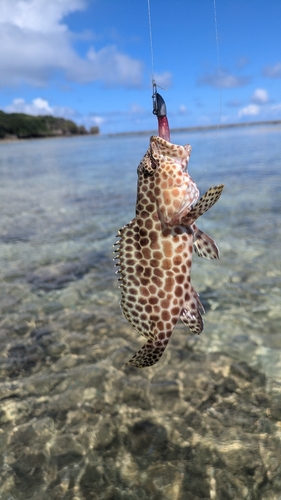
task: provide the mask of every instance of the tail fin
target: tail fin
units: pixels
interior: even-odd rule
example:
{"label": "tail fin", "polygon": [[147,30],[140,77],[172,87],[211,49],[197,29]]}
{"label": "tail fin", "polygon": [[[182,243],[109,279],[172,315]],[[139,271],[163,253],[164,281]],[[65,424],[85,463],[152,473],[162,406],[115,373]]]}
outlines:
{"label": "tail fin", "polygon": [[151,366],[158,362],[162,355],[169,341],[160,341],[156,339],[152,340],[148,340],[146,344],[137,352],[134,355],[125,365],[130,365],[134,366],[138,368],[143,368]]}

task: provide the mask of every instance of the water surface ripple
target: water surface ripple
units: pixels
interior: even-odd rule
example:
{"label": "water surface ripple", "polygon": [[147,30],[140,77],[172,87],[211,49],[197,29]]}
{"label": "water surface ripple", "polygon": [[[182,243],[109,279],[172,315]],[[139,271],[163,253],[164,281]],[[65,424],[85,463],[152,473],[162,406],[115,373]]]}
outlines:
{"label": "water surface ripple", "polygon": [[119,304],[119,292],[112,260],[112,247],[117,230],[134,216],[137,166],[148,146],[149,137],[84,137],[16,142],[0,144],[0,289],[0,372],[1,469],[0,496],[2,500],[97,499],[158,499],[162,500],[235,499],[281,499],[280,433],[281,427],[281,373],[280,292],[281,130],[276,127],[251,127],[243,129],[174,134],[172,142],[193,145],[189,170],[202,192],[215,183],[225,183],[225,188],[218,204],[200,220],[199,227],[212,236],[220,246],[221,258],[217,263],[194,258],[192,278],[206,310],[204,332],[196,338],[180,325],[175,329],[163,359],[154,367],[144,370],[122,367],[143,342],[122,316]]}

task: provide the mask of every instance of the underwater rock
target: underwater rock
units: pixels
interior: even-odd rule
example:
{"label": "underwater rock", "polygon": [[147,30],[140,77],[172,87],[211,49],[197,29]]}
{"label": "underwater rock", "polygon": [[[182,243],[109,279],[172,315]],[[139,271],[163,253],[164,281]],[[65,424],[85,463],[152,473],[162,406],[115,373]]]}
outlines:
{"label": "underwater rock", "polygon": [[[114,329],[114,316],[101,316],[98,310],[86,310],[67,311],[63,317],[58,310],[55,317],[59,328],[40,320],[16,341],[7,346],[2,371],[5,381],[1,386],[0,420],[1,424],[0,445],[5,462],[0,479],[0,496],[5,500],[10,498],[38,500],[38,495],[44,500],[55,498],[91,500],[118,499],[125,500],[155,498],[162,500],[185,500],[241,498],[277,498],[280,493],[280,396],[277,384],[272,392],[267,389],[271,386],[264,374],[244,361],[239,361],[219,352],[200,353],[198,343],[186,342],[186,334],[179,333],[175,345],[171,345],[173,364],[167,360],[156,369],[141,371],[134,368],[123,368],[122,361],[131,333],[129,328],[120,324]],[[29,367],[28,354],[34,355],[35,366]],[[8,367],[9,358],[17,362]]]}

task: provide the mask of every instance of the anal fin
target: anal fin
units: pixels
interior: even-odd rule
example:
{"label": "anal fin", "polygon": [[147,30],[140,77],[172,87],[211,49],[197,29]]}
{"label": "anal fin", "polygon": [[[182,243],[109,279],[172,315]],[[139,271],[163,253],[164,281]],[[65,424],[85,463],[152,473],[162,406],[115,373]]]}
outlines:
{"label": "anal fin", "polygon": [[190,298],[186,302],[180,316],[181,321],[190,329],[192,333],[199,335],[204,328],[204,324],[203,319],[201,313],[204,313],[204,309],[202,304],[197,293],[193,287],[191,289]]}

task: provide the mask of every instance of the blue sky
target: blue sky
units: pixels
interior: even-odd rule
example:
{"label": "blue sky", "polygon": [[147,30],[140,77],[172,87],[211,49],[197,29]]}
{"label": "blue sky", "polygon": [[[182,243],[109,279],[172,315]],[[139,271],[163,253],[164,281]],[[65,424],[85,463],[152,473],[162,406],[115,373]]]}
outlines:
{"label": "blue sky", "polygon": [[[152,129],[156,127],[156,118],[152,115],[151,84],[152,63],[151,58],[147,0],[0,0],[0,109],[9,112],[19,111],[34,114],[52,114],[69,118],[87,127],[98,125],[102,133]],[[170,127],[180,127],[237,122],[281,119],[281,0],[216,0],[216,10],[218,37],[218,51],[214,15],[214,0],[150,0],[154,67],[154,77],[167,104]]]}

